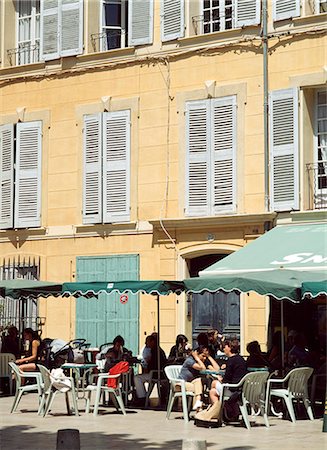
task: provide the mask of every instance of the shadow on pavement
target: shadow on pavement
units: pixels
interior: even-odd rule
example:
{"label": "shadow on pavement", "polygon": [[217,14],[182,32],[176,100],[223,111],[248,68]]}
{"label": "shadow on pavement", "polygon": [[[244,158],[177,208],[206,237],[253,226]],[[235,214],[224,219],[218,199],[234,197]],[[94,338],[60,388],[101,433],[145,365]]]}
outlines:
{"label": "shadow on pavement", "polygon": [[[157,442],[135,437],[128,434],[104,434],[100,432],[85,432],[80,430],[80,440],[81,450],[108,450],[112,449],[119,450],[156,450],[160,449],[165,450],[182,450],[182,440],[168,440],[165,442]],[[34,426],[19,425],[21,426],[4,427],[1,432],[1,448],[8,450],[56,450],[57,430],[42,432],[32,431]],[[241,447],[234,447],[227,450],[236,450],[241,449]],[[242,447],[242,450],[251,449],[254,447]],[[207,443],[208,448],[214,444]]]}

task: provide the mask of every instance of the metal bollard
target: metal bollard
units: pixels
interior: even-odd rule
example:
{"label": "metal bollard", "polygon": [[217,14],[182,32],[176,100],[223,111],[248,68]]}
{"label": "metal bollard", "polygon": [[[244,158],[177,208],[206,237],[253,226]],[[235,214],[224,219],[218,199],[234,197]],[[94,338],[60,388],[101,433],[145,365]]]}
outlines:
{"label": "metal bollard", "polygon": [[56,450],[80,450],[80,441],[79,430],[77,429],[62,429],[57,431],[57,443]]}
{"label": "metal bollard", "polygon": [[182,449],[183,450],[207,450],[207,448],[206,441],[202,441],[190,439],[185,439],[187,440],[183,440]]}

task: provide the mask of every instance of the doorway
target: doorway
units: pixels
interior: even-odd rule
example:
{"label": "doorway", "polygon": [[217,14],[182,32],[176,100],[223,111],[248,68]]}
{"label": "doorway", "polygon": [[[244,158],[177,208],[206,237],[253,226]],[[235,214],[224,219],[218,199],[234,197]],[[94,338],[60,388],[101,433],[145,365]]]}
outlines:
{"label": "doorway", "polygon": [[[201,332],[205,332],[212,328],[217,329],[222,334],[228,337],[233,337],[240,338],[240,295],[234,292],[230,293],[219,292],[213,293],[206,292],[202,294],[192,294],[190,301],[191,305],[192,331],[193,346],[195,343],[197,335]],[[227,256],[226,254],[208,254],[186,260],[190,277],[197,277],[201,271]]]}

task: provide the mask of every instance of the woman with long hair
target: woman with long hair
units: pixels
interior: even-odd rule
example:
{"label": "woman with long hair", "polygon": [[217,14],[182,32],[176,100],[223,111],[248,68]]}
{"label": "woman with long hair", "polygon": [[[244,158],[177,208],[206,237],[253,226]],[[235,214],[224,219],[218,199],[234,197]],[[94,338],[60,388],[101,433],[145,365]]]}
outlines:
{"label": "woman with long hair", "polygon": [[31,328],[26,328],[23,332],[23,337],[26,343],[28,341],[28,349],[24,358],[20,358],[15,361],[17,365],[19,365],[21,371],[26,372],[38,370],[36,364],[39,363],[40,358],[41,346],[41,340],[37,332],[32,330]]}

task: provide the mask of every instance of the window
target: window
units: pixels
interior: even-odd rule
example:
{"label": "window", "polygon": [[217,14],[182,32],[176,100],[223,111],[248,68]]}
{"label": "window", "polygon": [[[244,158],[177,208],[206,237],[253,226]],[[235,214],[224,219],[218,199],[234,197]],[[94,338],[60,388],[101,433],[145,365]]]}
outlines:
{"label": "window", "polygon": [[153,0],[98,0],[100,5],[100,22],[99,33],[91,35],[92,44],[95,51],[103,51],[140,45],[148,44],[152,43],[153,37],[153,11],[154,5]]}
{"label": "window", "polygon": [[233,0],[204,0],[203,9],[203,33],[211,33],[217,31],[221,31],[230,29],[234,28],[233,19],[234,13]]}
{"label": "window", "polygon": [[42,121],[19,123],[15,125],[11,124],[0,126],[0,229],[36,227],[40,226],[41,216],[41,163]]}
{"label": "window", "polygon": [[39,61],[40,55],[39,49],[40,47],[40,0],[31,0],[29,1],[19,1],[18,6],[17,42],[16,57],[16,64],[19,65],[33,63]]}
{"label": "window", "polygon": [[270,113],[270,203],[272,211],[287,211],[299,209],[299,178],[298,155],[299,151],[298,146],[298,93],[296,88],[270,92],[270,105],[269,109]]}
{"label": "window", "polygon": [[273,20],[275,21],[289,19],[296,17],[310,15],[315,15],[322,14],[327,12],[327,0],[309,0],[302,3],[301,4],[301,0],[273,0]]}
{"label": "window", "polygon": [[260,0],[200,0],[201,7],[200,16],[194,16],[192,19],[193,24],[196,34],[204,33],[205,34],[233,29],[251,25],[256,25],[260,23],[261,4]]}
{"label": "window", "polygon": [[314,187],[315,185],[314,194],[314,204],[316,208],[327,208],[327,90],[317,92],[316,113],[316,125],[315,148],[315,174]]}
{"label": "window", "polygon": [[125,0],[102,0],[102,31],[101,50],[103,51],[118,48],[124,48],[127,44],[127,29],[128,7],[128,2]]}
{"label": "window", "polygon": [[83,50],[83,0],[43,0],[41,3],[41,59],[46,60],[51,60],[62,57],[81,54]]}
{"label": "window", "polygon": [[234,212],[236,208],[236,96],[186,102],[186,144],[187,148],[186,187],[186,214],[192,216],[202,216],[213,215],[225,212]]}
{"label": "window", "polygon": [[130,221],[130,110],[107,112],[101,114],[89,115],[84,116],[84,142],[83,219],[83,224],[125,222]]}

